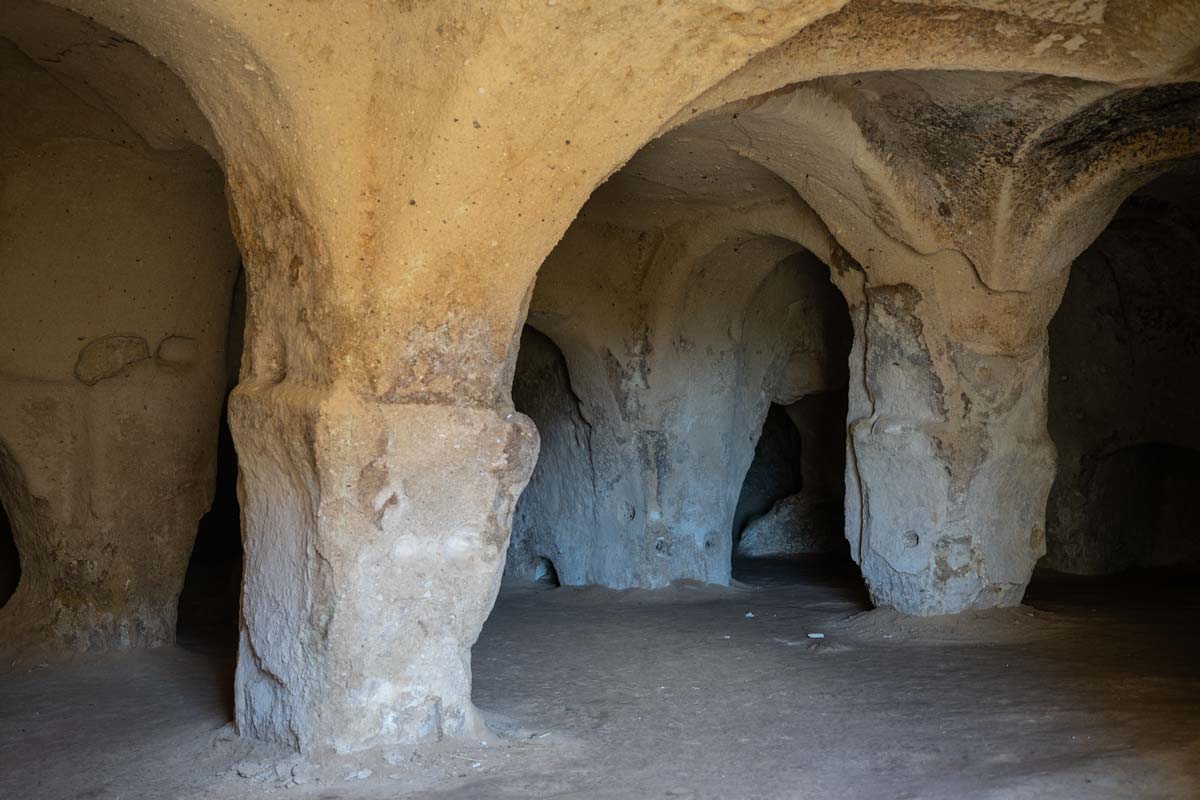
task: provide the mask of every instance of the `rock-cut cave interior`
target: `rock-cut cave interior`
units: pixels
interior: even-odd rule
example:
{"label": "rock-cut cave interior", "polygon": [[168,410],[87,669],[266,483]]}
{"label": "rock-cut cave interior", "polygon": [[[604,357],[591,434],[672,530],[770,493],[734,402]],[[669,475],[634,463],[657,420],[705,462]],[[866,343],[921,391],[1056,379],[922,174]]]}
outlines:
{"label": "rock-cut cave interior", "polygon": [[1193,510],[1200,480],[1200,0],[422,0],[5,0],[0,5],[0,798],[174,798],[841,798],[931,800],[1200,798],[1200,536]]}

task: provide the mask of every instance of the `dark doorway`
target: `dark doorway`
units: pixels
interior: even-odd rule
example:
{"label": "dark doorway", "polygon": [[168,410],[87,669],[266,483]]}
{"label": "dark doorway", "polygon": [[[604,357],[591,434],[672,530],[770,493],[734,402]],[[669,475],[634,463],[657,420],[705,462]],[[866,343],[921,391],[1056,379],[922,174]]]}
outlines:
{"label": "dark doorway", "polygon": [[19,583],[21,574],[19,553],[14,540],[11,524],[3,504],[0,502],[0,607],[3,607],[15,592]]}
{"label": "dark doorway", "polygon": [[234,652],[237,640],[243,552],[241,538],[241,512],[237,493],[238,461],[226,415],[223,410],[219,434],[217,473],[213,506],[200,520],[179,604],[177,635],[181,644],[192,649],[217,648]]}

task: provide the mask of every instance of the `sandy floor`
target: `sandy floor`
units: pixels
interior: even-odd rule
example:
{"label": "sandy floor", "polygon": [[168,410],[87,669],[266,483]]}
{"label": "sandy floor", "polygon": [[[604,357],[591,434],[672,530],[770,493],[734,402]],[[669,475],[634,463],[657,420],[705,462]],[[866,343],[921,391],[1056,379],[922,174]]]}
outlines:
{"label": "sandy floor", "polygon": [[409,748],[318,765],[236,739],[229,728],[232,663],[228,635],[197,624],[175,649],[85,664],[10,670],[0,678],[0,798],[373,798],[1088,798],[1200,798],[1200,594],[1193,583],[1156,579],[1118,581],[1044,579],[1031,590],[1028,607],[955,621],[916,621],[866,609],[853,577],[798,565],[777,565],[742,574],[744,585],[727,590],[684,586],[656,593],[506,588],[475,650],[476,701],[510,737],[500,745],[454,742],[417,753]]}

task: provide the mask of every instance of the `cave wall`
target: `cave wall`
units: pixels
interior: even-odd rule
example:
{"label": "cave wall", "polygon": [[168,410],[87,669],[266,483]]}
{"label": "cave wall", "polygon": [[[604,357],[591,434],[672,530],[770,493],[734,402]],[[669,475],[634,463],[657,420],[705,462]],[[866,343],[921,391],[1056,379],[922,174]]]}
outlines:
{"label": "cave wall", "polygon": [[1194,396],[1200,385],[1200,269],[1200,215],[1196,212],[1195,171],[1184,169],[1164,176],[1128,199],[1110,225],[1074,263],[1061,306],[1050,325],[1049,429],[1059,453],[1059,470],[1048,504],[1046,567],[1069,572],[1100,575],[1139,567],[1200,565],[1200,541],[1185,520],[1187,503],[1198,491],[1196,460],[1200,455],[1200,422],[1194,412]]}
{"label": "cave wall", "polygon": [[616,588],[657,587],[682,578],[721,584],[729,582],[733,524],[740,494],[770,402],[790,403],[844,381],[847,349],[826,341],[830,331],[847,331],[846,313],[822,263],[787,240],[746,234],[734,220],[668,203],[660,226],[639,225],[640,215],[624,216],[622,203],[637,197],[617,182],[591,202],[543,267],[531,301],[529,320],[562,348],[565,365],[538,373],[547,379],[538,404],[531,404],[532,358],[518,357],[513,402],[540,427],[544,447],[532,480],[518,503],[506,569],[510,575],[530,578],[538,557],[551,559],[563,584],[600,584]]}
{"label": "cave wall", "polygon": [[[220,162],[247,271],[246,349],[228,417],[238,450],[246,553],[236,694],[238,731],[298,749],[348,749],[482,731],[470,697],[470,649],[493,603],[507,548],[513,508],[535,462],[539,436],[511,401],[514,364],[535,275],[588,198],[651,140],[730,159],[692,172],[683,186],[663,172],[644,182],[660,197],[688,195],[714,210],[761,203],[741,232],[796,241],[827,264],[856,325],[850,377],[845,533],[875,602],[920,615],[1017,604],[1043,544],[1044,507],[1055,464],[1045,423],[1046,331],[1071,262],[1100,232],[1124,197],[1174,161],[1198,151],[1197,17],[1190,0],[1013,3],[767,0],[741,10],[690,2],[590,4],[339,4],[334,25],[324,5],[282,0],[250,14],[242,0],[189,0],[152,4],[112,0],[7,0],[0,14],[4,34],[97,112],[108,108],[155,150],[200,147]],[[677,561],[643,552],[663,536],[634,537],[656,580],[709,569],[698,532],[728,528],[718,511],[734,499],[692,509],[654,490],[658,464],[716,463],[720,486],[736,486],[759,419],[741,408],[745,439],[721,459],[723,436],[702,437],[693,454],[670,448],[670,418],[627,417],[644,445],[611,494],[681,508]],[[619,398],[605,396],[605,375],[573,368],[571,340],[546,314],[536,326],[563,348],[579,398],[619,420],[637,402],[667,403],[670,367],[671,339],[646,338],[636,322],[608,345]],[[17,530],[72,530],[46,524],[49,474],[25,457],[28,439],[65,424],[24,431],[0,449],[6,508]],[[28,384],[5,380],[5,413],[27,407]],[[68,586],[88,586],[94,551],[83,549]],[[714,419],[726,413],[714,398],[674,418]],[[30,82],[7,111],[45,93]],[[653,208],[643,205],[642,227],[663,228]],[[97,382],[92,395],[111,393],[120,376]],[[158,332],[133,332],[157,353]],[[158,368],[157,359],[142,359],[130,374]],[[71,458],[64,482],[88,462]],[[688,329],[655,320],[646,330]]]}
{"label": "cave wall", "polygon": [[0,632],[6,648],[105,650],[153,646],[173,641],[176,602],[197,522],[212,500],[217,423],[223,397],[227,324],[238,255],[229,230],[221,171],[203,149],[155,150],[116,114],[73,91],[6,41],[0,39],[0,99],[6,110],[0,131],[0,336],[7,345],[0,353],[0,375],[5,401],[0,407],[0,442],[5,454],[0,492],[10,513],[23,573],[19,588],[0,616]]}

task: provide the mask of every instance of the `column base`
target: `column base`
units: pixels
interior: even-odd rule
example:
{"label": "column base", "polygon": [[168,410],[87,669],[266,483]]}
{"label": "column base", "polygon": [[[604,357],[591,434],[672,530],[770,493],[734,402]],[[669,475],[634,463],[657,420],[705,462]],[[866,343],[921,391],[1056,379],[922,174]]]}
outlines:
{"label": "column base", "polygon": [[495,599],[506,554],[512,510],[535,462],[538,438],[532,423],[522,415],[489,409],[369,403],[347,393],[324,393],[278,385],[235,390],[230,403],[230,421],[239,453],[245,546],[241,641],[236,682],[237,726],[243,735],[282,743],[302,751],[350,751],[440,737],[478,735],[483,729],[471,699],[470,650]]}

